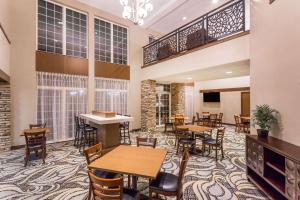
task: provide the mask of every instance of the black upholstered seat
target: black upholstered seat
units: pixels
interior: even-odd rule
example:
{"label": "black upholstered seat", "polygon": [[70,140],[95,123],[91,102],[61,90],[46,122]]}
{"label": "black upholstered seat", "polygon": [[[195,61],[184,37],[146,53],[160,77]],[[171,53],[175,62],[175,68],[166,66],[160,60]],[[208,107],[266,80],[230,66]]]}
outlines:
{"label": "black upholstered seat", "polygon": [[163,172],[159,172],[158,176],[153,180],[150,183],[150,187],[157,189],[159,189],[163,191],[172,192],[176,192],[176,191],[178,184],[178,176],[168,173]]}
{"label": "black upholstered seat", "polygon": [[117,177],[121,176],[119,175],[121,174],[117,174],[112,172],[108,172],[100,170],[93,170],[93,173],[98,177],[102,178],[111,179]]}

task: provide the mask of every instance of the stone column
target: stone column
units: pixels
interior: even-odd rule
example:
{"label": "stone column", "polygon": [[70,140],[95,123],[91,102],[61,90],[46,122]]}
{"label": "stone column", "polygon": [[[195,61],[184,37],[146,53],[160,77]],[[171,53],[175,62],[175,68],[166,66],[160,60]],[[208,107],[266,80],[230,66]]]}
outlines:
{"label": "stone column", "polygon": [[172,83],[171,86],[171,115],[180,114],[184,114],[185,112],[185,87],[184,83]]}
{"label": "stone column", "polygon": [[10,106],[11,102],[10,87],[7,85],[0,85],[0,152],[6,151],[10,150],[11,146],[11,133],[10,129],[11,119],[11,111]]}
{"label": "stone column", "polygon": [[156,128],[156,106],[155,108],[156,102],[156,81],[152,80],[144,80],[146,81],[142,81],[141,86],[141,130],[144,131],[154,131]]}

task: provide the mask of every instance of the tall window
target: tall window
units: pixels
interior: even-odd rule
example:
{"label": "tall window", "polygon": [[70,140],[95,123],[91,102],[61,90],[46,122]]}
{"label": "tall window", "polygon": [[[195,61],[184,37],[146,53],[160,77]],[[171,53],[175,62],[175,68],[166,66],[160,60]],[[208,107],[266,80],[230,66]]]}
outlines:
{"label": "tall window", "polygon": [[87,17],[86,15],[72,10],[67,8],[66,11],[66,55],[68,55],[85,58],[87,57],[86,53],[87,51],[87,47],[86,49],[87,43],[87,28],[86,30],[87,24]]}
{"label": "tall window", "polygon": [[127,64],[128,62],[128,32],[127,28],[102,20],[98,18],[94,19],[95,32],[94,37],[95,35],[95,59],[99,61],[108,62],[119,64]]}
{"label": "tall window", "polygon": [[62,35],[63,29],[62,23],[63,19],[62,7],[49,2],[47,2],[43,0],[39,0],[38,3],[38,50],[62,54],[63,52],[63,39]]}
{"label": "tall window", "polygon": [[100,78],[96,78],[95,81],[95,108],[98,110],[108,111],[112,111],[121,114],[128,114],[128,95],[129,81],[125,80],[112,79]]}
{"label": "tall window", "polygon": [[48,1],[42,0],[38,0],[38,41],[37,50],[43,51],[85,58],[87,57],[87,15],[69,8]]}
{"label": "tall window", "polygon": [[75,128],[74,116],[79,114],[86,113],[87,109],[87,86],[88,78],[84,76],[68,75],[43,72],[37,72],[38,94],[37,121],[38,123],[42,123],[46,122],[47,126],[50,130],[50,134],[47,134],[47,140],[55,142],[69,140],[74,138]]}

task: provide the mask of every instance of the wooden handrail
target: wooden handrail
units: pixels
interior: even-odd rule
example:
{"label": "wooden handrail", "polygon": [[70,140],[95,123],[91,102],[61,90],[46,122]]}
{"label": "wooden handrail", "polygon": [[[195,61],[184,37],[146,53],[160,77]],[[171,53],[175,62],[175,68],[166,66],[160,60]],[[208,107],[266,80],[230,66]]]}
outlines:
{"label": "wooden handrail", "polygon": [[8,43],[11,44],[11,42],[8,36],[3,27],[1,23],[0,24],[0,28],[4,35]]}

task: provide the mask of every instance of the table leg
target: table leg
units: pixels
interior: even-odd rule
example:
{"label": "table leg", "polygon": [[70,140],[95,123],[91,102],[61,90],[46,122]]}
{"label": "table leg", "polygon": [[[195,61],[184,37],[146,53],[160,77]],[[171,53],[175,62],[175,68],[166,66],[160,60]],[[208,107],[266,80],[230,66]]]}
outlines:
{"label": "table leg", "polygon": [[133,175],[132,176],[132,188],[136,190],[137,190],[137,181],[138,177]]}

